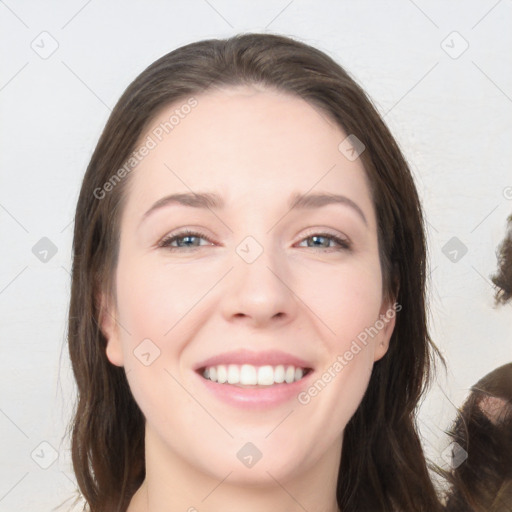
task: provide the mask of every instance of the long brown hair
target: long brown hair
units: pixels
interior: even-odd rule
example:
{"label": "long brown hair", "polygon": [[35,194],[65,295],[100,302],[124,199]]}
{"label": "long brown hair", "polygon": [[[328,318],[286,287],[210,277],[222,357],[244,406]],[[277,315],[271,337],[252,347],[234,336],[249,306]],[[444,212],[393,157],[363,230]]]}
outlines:
{"label": "long brown hair", "polygon": [[365,93],[337,63],[323,52],[291,38],[276,35],[251,33],[238,35],[224,40],[212,39],[189,44],[167,54],[152,64],[131,83],[114,108],[97,145],[85,174],[76,210],[73,249],[72,285],[69,318],[69,352],[78,390],[76,410],[71,425],[73,465],[79,487],[92,512],[125,512],[132,496],[145,477],[144,444],[144,418],[132,395],[123,369],[110,364],[105,353],[106,341],[99,327],[98,293],[102,290],[112,293],[119,243],[119,223],[129,175],[99,200],[97,192],[127,160],[150,122],[164,107],[202,93],[212,87],[257,84],[302,98],[336,122],[347,134],[355,135],[367,148],[360,156],[369,180],[378,222],[379,253],[383,277],[383,296],[394,298],[401,305],[387,355],[375,364],[367,392],[345,431],[337,487],[337,501],[343,512],[362,511],[413,511],[436,512],[440,506],[431,481],[415,423],[416,408],[431,376],[431,365],[436,348],[427,331],[425,295],[426,279],[426,252],[423,216],[417,192],[408,166],[393,137]]}

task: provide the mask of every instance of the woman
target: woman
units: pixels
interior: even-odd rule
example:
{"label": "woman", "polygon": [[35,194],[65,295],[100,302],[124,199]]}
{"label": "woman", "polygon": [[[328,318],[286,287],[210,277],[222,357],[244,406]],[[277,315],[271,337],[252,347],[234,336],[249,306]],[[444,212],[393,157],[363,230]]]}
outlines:
{"label": "woman", "polygon": [[425,296],[425,240],[421,207],[411,173],[395,141],[361,88],[328,55],[290,38],[265,34],[244,34],[224,40],[201,41],[177,49],[152,64],[128,87],[113,111],[87,168],[76,211],[69,330],[69,350],[79,394],[72,430],[72,459],[79,487],[91,511],[150,512],[176,510],[440,511],[415,425],[416,406],[429,381],[432,356],[437,351],[427,331]]}

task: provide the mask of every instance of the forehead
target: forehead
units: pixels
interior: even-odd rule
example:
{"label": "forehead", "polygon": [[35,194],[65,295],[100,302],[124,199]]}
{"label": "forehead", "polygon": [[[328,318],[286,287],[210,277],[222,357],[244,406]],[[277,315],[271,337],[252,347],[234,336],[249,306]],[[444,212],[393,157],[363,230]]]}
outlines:
{"label": "forehead", "polygon": [[149,125],[140,142],[151,140],[153,147],[133,172],[131,188],[142,202],[153,201],[169,192],[214,191],[225,197],[227,202],[238,198],[248,202],[281,197],[286,201],[291,192],[339,191],[366,203],[366,208],[372,208],[365,170],[360,160],[349,161],[338,147],[348,135],[321,110],[295,95],[254,86],[239,86],[214,90],[194,96],[195,104],[193,108],[182,108],[190,98],[185,98],[162,109]]}

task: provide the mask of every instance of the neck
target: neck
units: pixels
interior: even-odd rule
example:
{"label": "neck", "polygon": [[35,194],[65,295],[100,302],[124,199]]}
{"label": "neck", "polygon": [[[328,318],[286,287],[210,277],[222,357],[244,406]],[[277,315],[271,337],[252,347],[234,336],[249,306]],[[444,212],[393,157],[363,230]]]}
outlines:
{"label": "neck", "polygon": [[167,512],[172,511],[195,512],[214,512],[220,510],[224,512],[258,512],[262,510],[273,512],[339,512],[336,497],[336,488],[338,471],[341,454],[341,440],[317,462],[301,471],[293,471],[293,476],[276,478],[277,470],[267,470],[260,467],[259,478],[247,478],[254,476],[239,470],[235,464],[232,469],[219,476],[202,471],[174,453],[170,453],[169,449],[146,423],[146,478],[132,499],[126,512]]}

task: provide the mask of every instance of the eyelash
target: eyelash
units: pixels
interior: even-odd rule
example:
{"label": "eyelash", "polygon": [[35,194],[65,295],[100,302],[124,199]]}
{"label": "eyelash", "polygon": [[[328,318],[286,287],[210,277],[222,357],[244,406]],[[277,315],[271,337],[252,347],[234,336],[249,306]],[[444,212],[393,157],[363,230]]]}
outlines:
{"label": "eyelash", "polygon": [[[163,239],[158,243],[158,247],[168,249],[166,250],[175,251],[181,249],[187,251],[193,251],[203,246],[183,247],[179,247],[171,246],[170,244],[175,241],[187,237],[195,237],[204,239],[213,244],[213,240],[201,232],[188,230],[184,230]],[[315,232],[302,239],[301,242],[314,237],[320,237],[327,238],[337,243],[340,247],[318,248],[324,252],[336,252],[346,250],[351,250],[351,242],[330,233],[321,232],[317,233]]]}

